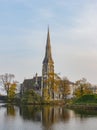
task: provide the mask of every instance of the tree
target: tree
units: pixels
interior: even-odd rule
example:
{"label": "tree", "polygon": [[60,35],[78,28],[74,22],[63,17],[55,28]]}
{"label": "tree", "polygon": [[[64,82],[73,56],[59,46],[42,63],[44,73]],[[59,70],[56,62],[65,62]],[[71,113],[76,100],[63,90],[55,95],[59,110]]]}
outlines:
{"label": "tree", "polygon": [[15,97],[16,93],[16,89],[17,85],[15,82],[11,84],[9,90],[8,95],[8,99],[11,101],[13,101]]}
{"label": "tree", "polygon": [[39,104],[41,102],[41,98],[40,95],[39,95],[32,89],[25,91],[22,96],[21,100],[23,104]]}
{"label": "tree", "polygon": [[68,97],[66,96],[70,94],[70,84],[71,84],[69,80],[67,78],[63,78],[63,80],[61,80],[61,85],[60,87],[61,91],[63,100],[65,98],[66,99]]}
{"label": "tree", "polygon": [[49,73],[47,79],[43,82],[45,82],[46,86],[43,90],[43,95],[46,101],[47,100],[53,99],[54,101],[54,99],[58,93],[59,91],[58,92],[59,88],[59,79],[57,75],[58,74],[53,73]]}
{"label": "tree", "polygon": [[47,87],[43,88],[43,96],[46,101],[49,101],[51,97],[50,98],[50,94],[49,91]]}
{"label": "tree", "polygon": [[8,98],[9,90],[10,89],[12,82],[13,84],[13,80],[15,76],[13,74],[9,74],[7,73],[3,75],[0,75],[0,81],[5,90],[7,94],[7,96]]}
{"label": "tree", "polygon": [[76,84],[76,87],[74,93],[74,94],[76,97],[80,97],[87,94],[92,94],[93,93],[91,89],[89,88],[91,88],[91,84],[88,82],[87,81],[85,78],[81,78],[83,79],[76,81],[75,86]]}

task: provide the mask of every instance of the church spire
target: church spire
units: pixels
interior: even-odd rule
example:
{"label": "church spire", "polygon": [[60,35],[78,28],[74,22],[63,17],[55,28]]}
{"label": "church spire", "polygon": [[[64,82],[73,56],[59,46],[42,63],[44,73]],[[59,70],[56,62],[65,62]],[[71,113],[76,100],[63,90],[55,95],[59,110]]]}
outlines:
{"label": "church spire", "polygon": [[[42,74],[42,88],[45,88],[46,87],[48,91],[49,94],[53,93],[51,91],[50,93],[50,88],[48,84],[49,83],[44,82],[49,79],[51,75],[49,74],[54,74],[54,63],[52,57],[51,50],[50,37],[49,28],[48,26],[47,39],[46,44],[46,48],[45,57],[43,61]],[[44,91],[42,91],[42,95],[45,100],[46,98],[46,97],[44,93]],[[53,76],[55,75],[52,75],[53,79],[54,77]]]}
{"label": "church spire", "polygon": [[46,48],[45,57],[43,61],[43,65],[45,63],[54,63],[52,58],[51,49],[50,38],[49,27],[48,27],[47,40],[46,44]]}

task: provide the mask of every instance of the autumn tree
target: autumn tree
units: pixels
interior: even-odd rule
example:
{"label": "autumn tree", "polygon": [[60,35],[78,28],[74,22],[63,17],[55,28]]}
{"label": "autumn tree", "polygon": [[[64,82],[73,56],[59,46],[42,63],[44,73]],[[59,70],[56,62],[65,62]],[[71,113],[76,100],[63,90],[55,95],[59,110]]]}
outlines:
{"label": "autumn tree", "polygon": [[11,84],[9,90],[8,95],[8,99],[11,101],[13,101],[15,97],[16,93],[17,88],[16,90],[17,85],[16,82],[15,82]]}
{"label": "autumn tree", "polygon": [[51,97],[50,94],[49,90],[46,86],[44,89],[43,87],[43,98],[47,101],[49,101]]}
{"label": "autumn tree", "polygon": [[53,99],[54,101],[55,95],[57,95],[59,88],[58,90],[59,86],[59,80],[57,74],[53,73],[49,73],[47,79],[43,82],[45,82],[46,86],[43,90],[43,93],[45,94],[43,94],[46,100],[48,100]]}
{"label": "autumn tree", "polygon": [[15,76],[13,74],[9,74],[7,73],[3,75],[0,75],[0,81],[5,90],[7,94],[7,98],[8,97],[10,88],[13,82],[13,80]]}
{"label": "autumn tree", "polygon": [[70,88],[71,82],[68,80],[69,79],[65,77],[65,79],[64,77],[62,81],[61,79],[61,83],[60,87],[62,95],[63,100],[65,97],[65,100],[70,93]]}
{"label": "autumn tree", "polygon": [[92,94],[93,93],[91,89],[91,84],[88,82],[87,81],[85,78],[81,78],[83,79],[76,81],[75,85],[76,87],[74,93],[74,94],[76,97],[80,97],[87,94]]}

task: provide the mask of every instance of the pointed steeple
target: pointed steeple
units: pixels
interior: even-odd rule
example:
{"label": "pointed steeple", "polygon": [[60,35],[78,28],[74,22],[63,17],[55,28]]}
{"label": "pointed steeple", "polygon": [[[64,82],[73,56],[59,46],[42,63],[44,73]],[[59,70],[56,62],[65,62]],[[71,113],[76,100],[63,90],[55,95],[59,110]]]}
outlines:
{"label": "pointed steeple", "polygon": [[[48,83],[44,82],[48,79],[49,79],[50,74],[54,74],[54,63],[52,57],[51,50],[50,37],[49,28],[48,26],[47,39],[46,44],[46,48],[45,57],[43,61],[42,72],[42,88],[45,88],[46,87],[48,91],[49,93],[50,91],[50,87],[49,89]],[[44,92],[45,91],[42,91],[42,95],[45,100],[46,98]]]}
{"label": "pointed steeple", "polygon": [[43,61],[43,65],[45,63],[52,63],[53,64],[54,63],[52,57],[51,49],[50,38],[49,27],[48,27],[47,40],[46,44],[46,48],[45,57]]}

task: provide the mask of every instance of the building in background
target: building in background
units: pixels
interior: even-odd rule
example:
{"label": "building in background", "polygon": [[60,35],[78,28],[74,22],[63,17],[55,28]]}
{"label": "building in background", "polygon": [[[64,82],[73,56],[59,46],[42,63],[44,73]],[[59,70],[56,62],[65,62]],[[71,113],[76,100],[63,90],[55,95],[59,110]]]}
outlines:
{"label": "building in background", "polygon": [[40,95],[41,95],[41,85],[42,77],[37,75],[37,72],[36,74],[33,78],[29,79],[24,79],[23,83],[21,85],[21,94],[22,94],[26,91],[32,89],[37,93]]}

